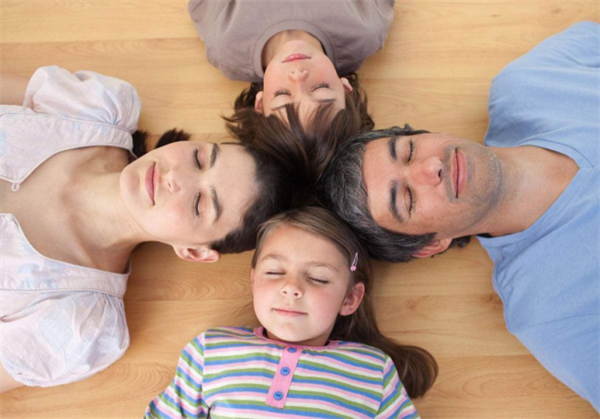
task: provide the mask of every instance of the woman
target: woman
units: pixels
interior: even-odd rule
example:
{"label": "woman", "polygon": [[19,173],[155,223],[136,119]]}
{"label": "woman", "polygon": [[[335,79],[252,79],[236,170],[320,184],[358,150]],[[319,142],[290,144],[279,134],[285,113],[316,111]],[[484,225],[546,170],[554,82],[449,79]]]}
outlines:
{"label": "woman", "polygon": [[[274,164],[254,149],[235,143],[214,144],[186,141],[188,133],[169,131],[158,144],[174,142],[136,159],[131,152],[141,105],[136,90],[128,83],[92,72],[71,73],[56,66],[38,69],[30,80],[2,77],[0,102],[15,105],[0,107],[0,247],[2,251],[2,268],[0,274],[0,337],[1,353],[0,392],[22,385],[51,386],[84,379],[112,364],[125,353],[129,340],[122,298],[130,271],[129,256],[138,243],[156,240],[170,245],[181,259],[199,262],[216,262],[221,253],[245,251],[253,247],[257,226],[281,207],[279,194],[283,178]],[[143,143],[143,136],[136,132],[135,137]]]}

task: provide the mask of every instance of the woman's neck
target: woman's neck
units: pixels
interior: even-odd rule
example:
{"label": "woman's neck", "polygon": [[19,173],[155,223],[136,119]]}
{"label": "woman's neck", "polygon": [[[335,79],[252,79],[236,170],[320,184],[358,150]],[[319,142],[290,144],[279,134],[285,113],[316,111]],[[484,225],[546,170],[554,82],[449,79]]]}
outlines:
{"label": "woman's neck", "polygon": [[125,268],[130,255],[134,248],[144,240],[144,236],[126,208],[121,198],[120,189],[120,171],[105,172],[103,173],[88,172],[87,176],[83,175],[74,186],[73,193],[67,195],[68,207],[71,214],[70,226],[77,236],[78,245],[85,253],[91,264],[101,269],[117,272],[122,272]]}
{"label": "woman's neck", "polygon": [[300,30],[286,30],[288,31],[279,32],[269,39],[263,48],[262,52],[261,61],[263,69],[265,69],[283,45],[290,41],[301,40],[310,44],[324,52],[323,48],[319,40],[315,37],[307,32]]}

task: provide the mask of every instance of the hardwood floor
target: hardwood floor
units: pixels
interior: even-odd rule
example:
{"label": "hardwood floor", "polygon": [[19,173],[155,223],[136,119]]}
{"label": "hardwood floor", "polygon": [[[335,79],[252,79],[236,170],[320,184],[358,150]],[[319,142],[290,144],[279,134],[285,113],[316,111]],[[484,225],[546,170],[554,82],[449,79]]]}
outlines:
{"label": "hardwood floor", "polygon": [[[422,346],[433,353],[441,366],[439,379],[426,397],[414,401],[423,418],[465,419],[500,418],[600,418],[590,405],[551,376],[505,328],[501,302],[491,287],[491,262],[475,239],[467,248],[403,265],[375,263],[377,313],[382,330],[402,342]],[[0,70],[29,77],[39,66],[55,64],[72,71],[87,69],[124,79],[136,86],[144,103],[139,127],[150,132],[154,142],[165,129],[186,128],[200,140],[219,141],[227,137],[220,115],[227,115],[236,96],[247,83],[229,81],[206,61],[204,49],[187,14],[187,0],[0,0]],[[396,0],[395,17],[385,48],[367,61],[359,73],[378,127],[410,123],[413,127],[446,132],[481,142],[487,126],[487,98],[491,80],[504,66],[547,37],[581,20],[600,21],[600,3],[596,0]],[[197,265],[179,260],[168,246],[146,243],[133,254],[133,270],[125,299],[132,344],[124,357],[110,368],[85,381],[53,388],[21,388],[0,396],[1,418],[141,418],[147,403],[170,383],[181,348],[196,334],[212,326],[256,324],[250,303],[249,270],[251,253],[227,256],[215,265]]]}

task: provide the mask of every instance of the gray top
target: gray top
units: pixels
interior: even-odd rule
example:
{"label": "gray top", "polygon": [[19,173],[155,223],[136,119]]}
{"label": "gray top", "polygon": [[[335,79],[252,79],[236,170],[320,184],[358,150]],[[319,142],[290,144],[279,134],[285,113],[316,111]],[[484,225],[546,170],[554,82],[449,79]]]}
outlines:
{"label": "gray top", "polygon": [[345,75],[358,69],[367,57],[373,54],[383,47],[393,16],[394,0],[196,0],[190,0],[188,8],[201,39],[205,42],[207,58],[212,65],[218,68],[230,79],[257,82],[262,81],[264,73],[261,63],[262,50],[267,41],[277,33],[287,30],[303,30],[316,37],[321,43],[340,75]]}

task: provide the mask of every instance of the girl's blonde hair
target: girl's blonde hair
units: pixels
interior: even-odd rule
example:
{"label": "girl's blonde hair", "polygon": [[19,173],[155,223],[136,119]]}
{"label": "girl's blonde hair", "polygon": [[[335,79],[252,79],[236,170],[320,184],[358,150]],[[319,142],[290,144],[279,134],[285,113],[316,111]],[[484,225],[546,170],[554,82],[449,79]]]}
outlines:
{"label": "girl's blonde hair", "polygon": [[[277,215],[261,225],[257,239],[257,246],[252,261],[252,268],[256,265],[264,240],[273,229],[286,225],[295,227],[325,238],[329,239],[348,260],[348,268],[354,283],[363,283],[365,287],[365,295],[358,309],[350,316],[338,316],[329,339],[358,342],[380,349],[392,358],[402,382],[411,398],[421,397],[431,388],[438,374],[438,366],[433,356],[424,349],[414,346],[401,345],[383,335],[378,328],[371,298],[372,282],[372,272],[367,252],[350,227],[323,208],[315,207],[305,207]],[[349,270],[358,252],[358,259],[355,272]]]}

